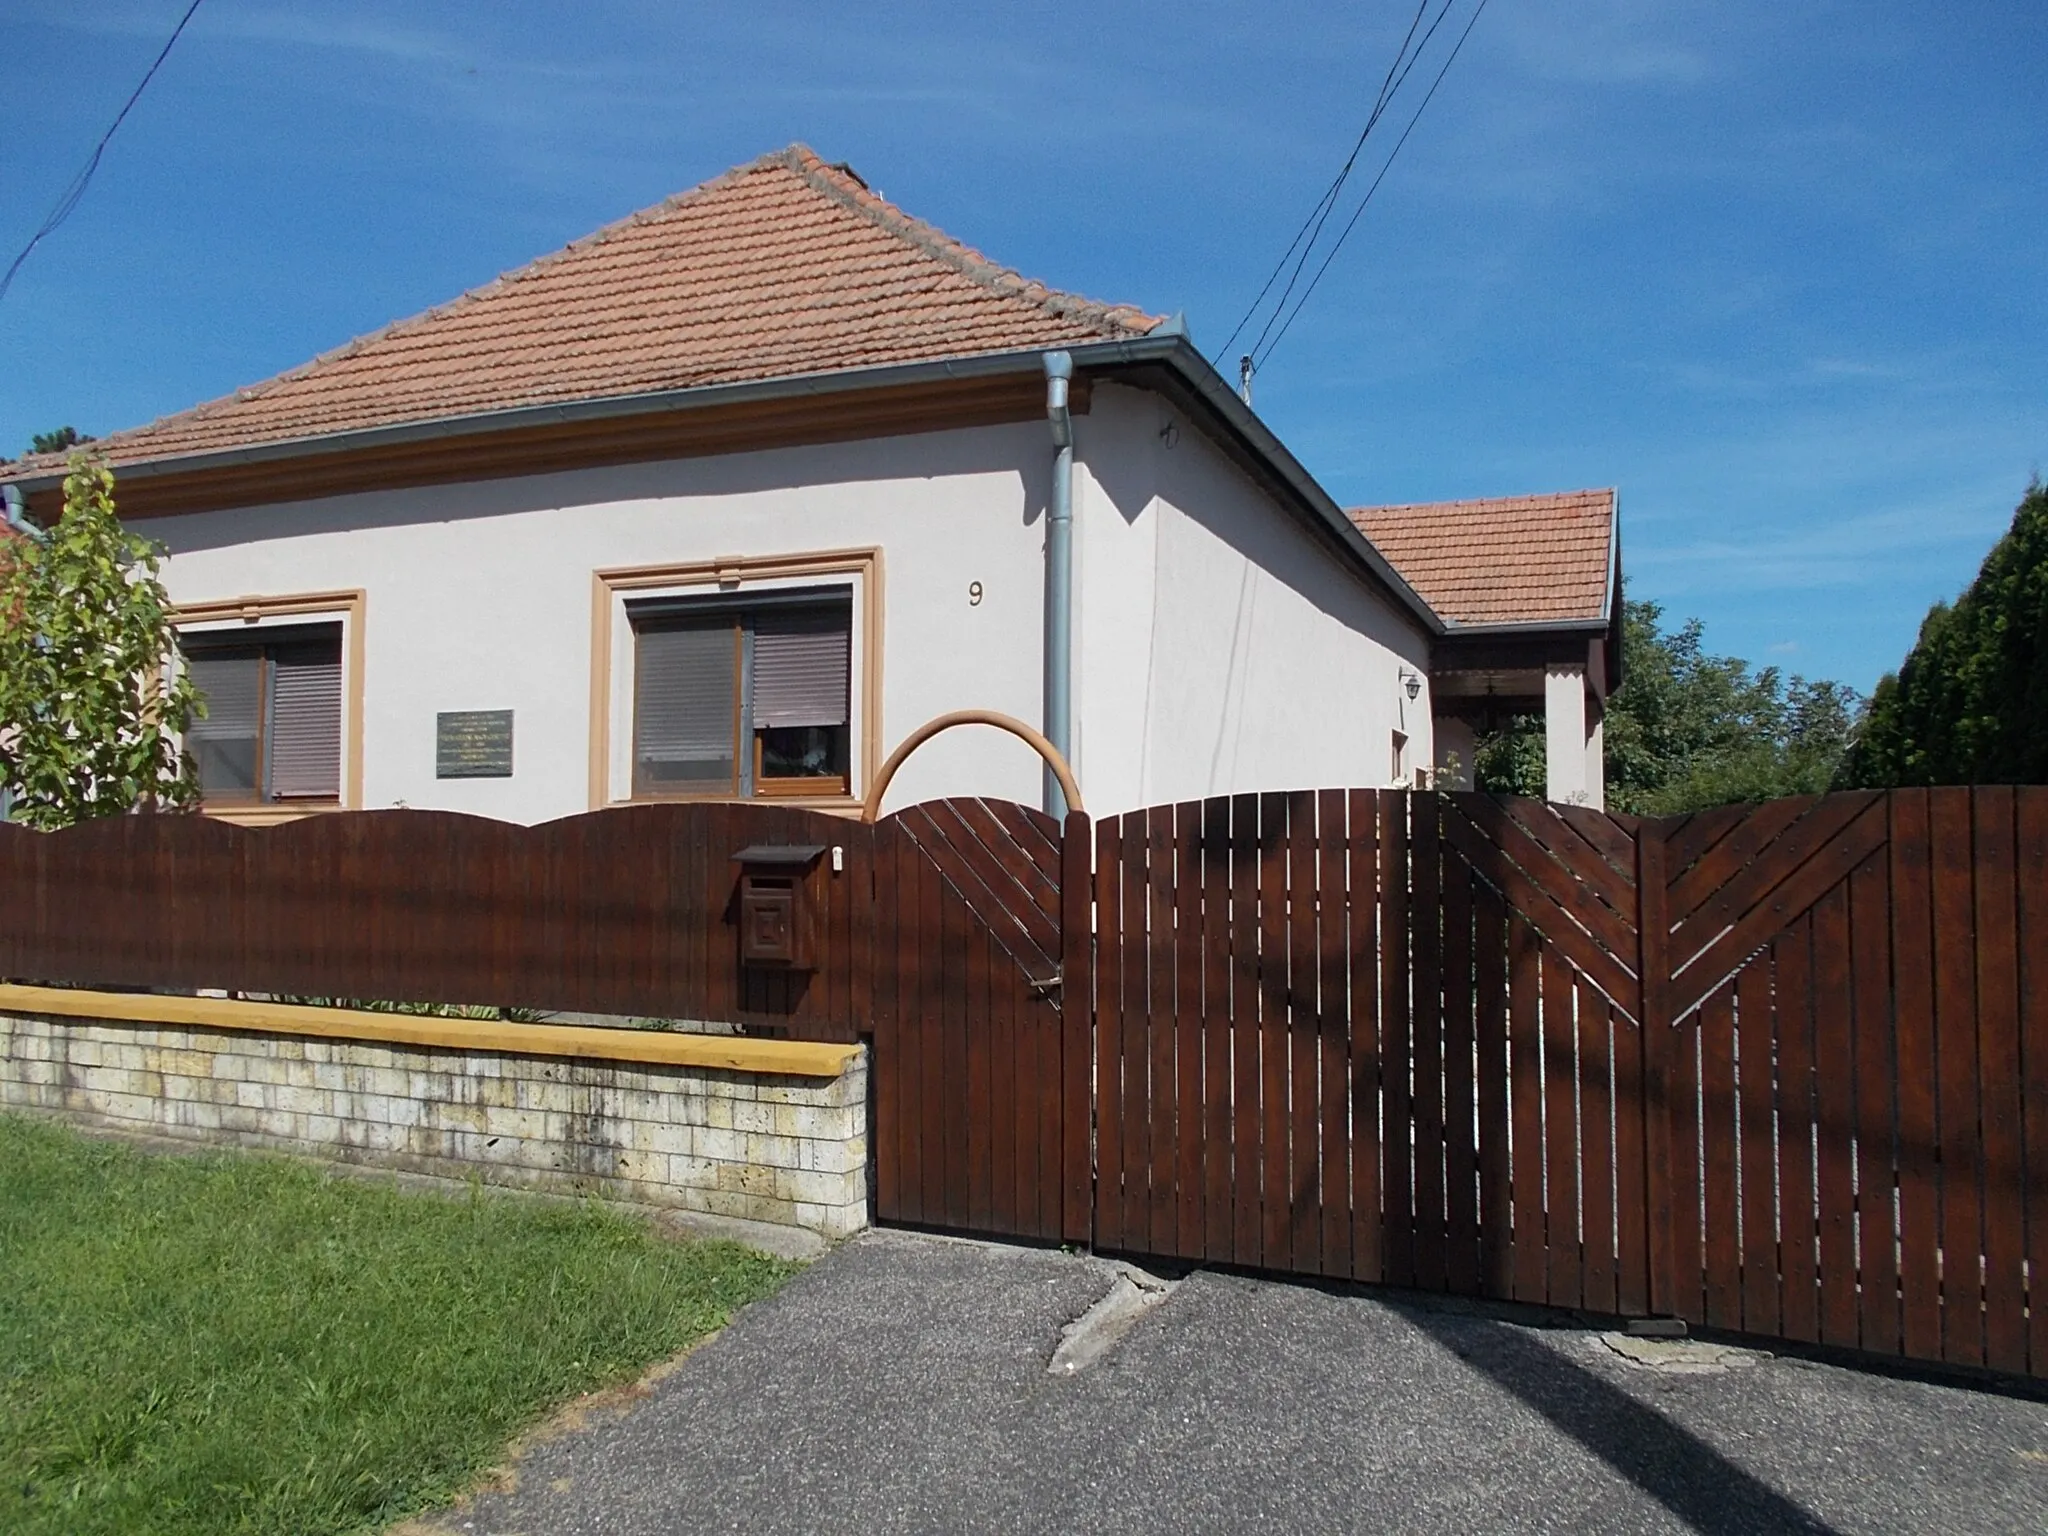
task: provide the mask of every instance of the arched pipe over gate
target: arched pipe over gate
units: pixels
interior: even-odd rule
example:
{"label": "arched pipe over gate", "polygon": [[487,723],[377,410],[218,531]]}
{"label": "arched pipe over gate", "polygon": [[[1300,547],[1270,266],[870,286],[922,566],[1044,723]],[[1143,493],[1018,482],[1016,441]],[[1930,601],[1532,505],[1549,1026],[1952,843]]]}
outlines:
{"label": "arched pipe over gate", "polygon": [[997,711],[970,709],[946,712],[921,725],[900,743],[881,767],[869,791],[863,821],[872,825],[879,817],[884,796],[898,769],[914,750],[944,730],[961,725],[980,724],[1004,730],[1024,741],[1038,753],[1057,782],[1070,812],[1082,812],[1084,808],[1078,783],[1063,753],[1044,734],[1016,718]]}

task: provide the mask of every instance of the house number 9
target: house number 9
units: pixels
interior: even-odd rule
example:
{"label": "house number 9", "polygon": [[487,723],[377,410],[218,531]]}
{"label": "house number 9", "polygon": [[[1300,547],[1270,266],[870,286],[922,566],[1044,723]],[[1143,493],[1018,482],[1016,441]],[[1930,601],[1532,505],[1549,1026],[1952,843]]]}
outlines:
{"label": "house number 9", "polygon": [[968,592],[970,606],[978,606],[982,602],[984,593],[982,583],[977,580],[969,583]]}

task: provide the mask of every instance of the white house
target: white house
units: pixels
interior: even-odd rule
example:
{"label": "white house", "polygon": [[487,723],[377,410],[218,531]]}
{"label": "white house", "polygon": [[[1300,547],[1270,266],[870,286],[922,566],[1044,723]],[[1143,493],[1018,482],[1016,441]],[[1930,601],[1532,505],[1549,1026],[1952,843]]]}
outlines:
{"label": "white house", "polygon": [[[995,709],[1040,726],[1070,757],[1091,811],[1243,790],[1408,782],[1436,761],[1436,670],[1460,634],[1260,423],[1172,322],[1058,293],[1001,268],[881,200],[852,172],[797,146],[736,169],[454,300],[233,395],[104,439],[123,517],[164,545],[185,656],[212,704],[191,734],[210,811],[248,822],[354,807],[440,807],[529,823],[650,797],[768,798],[848,811],[863,808],[887,751],[929,718],[959,708]],[[961,729],[920,750],[887,792],[890,808],[943,794],[1050,796],[1033,753],[1001,733]],[[11,502],[46,520],[57,508],[62,465],[31,458],[0,472]],[[1582,722],[1578,770],[1559,784],[1588,798]]]}

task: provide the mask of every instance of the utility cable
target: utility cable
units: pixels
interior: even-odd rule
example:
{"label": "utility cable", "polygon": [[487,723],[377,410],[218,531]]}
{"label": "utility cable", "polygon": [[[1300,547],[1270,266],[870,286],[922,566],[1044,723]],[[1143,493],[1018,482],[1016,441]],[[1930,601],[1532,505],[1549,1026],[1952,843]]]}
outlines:
{"label": "utility cable", "polygon": [[[1326,218],[1328,210],[1333,207],[1357,158],[1390,98],[1390,87],[1429,4],[1429,0],[1420,0],[1400,49],[1390,64],[1369,118],[1342,167],[1311,210],[1276,263],[1258,294],[1215,354],[1216,359],[1222,358],[1263,304],[1266,297],[1313,224],[1320,235],[1319,218]],[[1313,235],[1308,242],[1313,247]],[[1285,295],[1278,305],[1284,305]]]}
{"label": "utility cable", "polygon": [[1254,367],[1261,366],[1281,342],[1317,287],[1404,146],[1471,33],[1489,0],[1480,0],[1473,14],[1389,156],[1349,219],[1278,333],[1254,363]]}
{"label": "utility cable", "polygon": [[202,1],[191,1],[166,43],[97,143],[83,167],[61,195],[43,222],[0,279],[0,300],[4,297],[19,270],[37,245],[66,221],[82,199],[111,139],[166,59]]}
{"label": "utility cable", "polygon": [[[1399,93],[1455,2],[1445,0],[1411,55],[1405,39],[1363,133],[1324,202],[1313,232],[1303,247],[1283,291],[1249,349],[1255,360],[1262,355],[1269,334],[1281,317],[1331,213],[1335,211],[1340,194],[1367,139],[1388,106]],[[1426,11],[1430,0],[1424,0],[1416,19],[1417,23]],[[1413,39],[1413,23],[1407,38]]]}

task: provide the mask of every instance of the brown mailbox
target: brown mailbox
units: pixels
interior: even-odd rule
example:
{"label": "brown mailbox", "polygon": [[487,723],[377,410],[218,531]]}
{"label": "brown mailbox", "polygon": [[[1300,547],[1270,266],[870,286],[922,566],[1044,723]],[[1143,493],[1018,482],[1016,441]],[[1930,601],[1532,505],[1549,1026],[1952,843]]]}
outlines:
{"label": "brown mailbox", "polygon": [[734,853],[733,861],[740,866],[738,912],[742,965],[809,970],[815,965],[811,903],[808,890],[810,870],[825,850],[822,845],[754,845]]}

